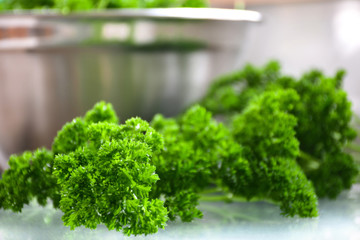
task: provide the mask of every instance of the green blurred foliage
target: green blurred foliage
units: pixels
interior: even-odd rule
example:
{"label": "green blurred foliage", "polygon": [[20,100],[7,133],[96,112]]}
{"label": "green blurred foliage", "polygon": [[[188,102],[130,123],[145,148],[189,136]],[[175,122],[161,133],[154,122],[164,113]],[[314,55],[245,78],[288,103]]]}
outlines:
{"label": "green blurred foliage", "polygon": [[34,0],[28,1],[30,0],[4,0],[0,1],[0,10],[20,9],[30,9],[49,8],[53,7],[54,3],[54,0]]}
{"label": "green blurred foliage", "polygon": [[31,0],[33,1],[25,0],[4,0],[0,2],[0,10],[25,9],[39,9],[43,8],[48,9],[59,9],[63,13],[69,13],[73,11],[80,11],[104,9],[125,8],[159,8],[182,7],[208,7],[208,3],[207,0]]}

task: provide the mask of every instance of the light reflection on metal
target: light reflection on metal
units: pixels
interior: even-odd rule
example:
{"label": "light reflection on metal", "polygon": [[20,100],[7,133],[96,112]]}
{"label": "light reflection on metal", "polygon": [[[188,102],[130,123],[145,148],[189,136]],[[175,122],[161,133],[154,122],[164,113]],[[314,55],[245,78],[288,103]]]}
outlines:
{"label": "light reflection on metal", "polygon": [[356,54],[356,52],[360,50],[360,7],[358,3],[354,2],[339,2],[338,9],[337,7],[336,11],[333,24],[334,24],[334,34],[335,34],[334,38],[339,49],[339,52],[342,52],[347,55]]}
{"label": "light reflection on metal", "polygon": [[248,25],[261,19],[259,13],[236,10],[206,9],[143,9],[141,10],[115,10],[99,12],[77,13],[65,16],[50,12],[38,13],[21,12],[0,15],[0,145],[6,155],[36,148],[42,146],[50,147],[54,137],[63,124],[76,116],[81,116],[99,100],[104,100],[112,103],[122,122],[130,117],[137,116],[150,120],[155,113],[162,113],[168,116],[173,116],[203,95],[212,79],[219,75],[234,69],[242,49]]}
{"label": "light reflection on metal", "polygon": [[[232,38],[224,38],[224,32],[219,32],[224,27],[232,26],[237,27],[236,23],[243,22],[257,22],[261,20],[261,16],[258,12],[242,10],[225,9],[191,8],[170,8],[168,9],[130,9],[114,10],[80,13],[74,13],[66,16],[50,11],[40,13],[35,11],[22,11],[11,14],[8,13],[0,14],[0,49],[30,49],[34,48],[68,46],[69,44],[78,45],[84,42],[91,42],[95,41],[98,43],[115,40],[120,41],[143,44],[148,44],[160,40],[172,41],[175,39],[202,41],[209,45],[218,44],[223,45]],[[99,36],[99,28],[103,34]]]}
{"label": "light reflection on metal", "polygon": [[102,30],[102,37],[107,40],[116,40],[123,41],[129,38],[130,34],[130,26],[129,28],[128,24],[122,23],[115,23],[117,22],[111,23],[111,22],[103,25]]}
{"label": "light reflection on metal", "polygon": [[104,18],[108,19],[113,18],[141,18],[164,19],[189,19],[231,21],[252,21],[257,22],[262,20],[261,14],[255,11],[231,9],[209,8],[153,8],[149,9],[114,9],[85,12],[75,12],[65,16],[60,14],[56,11],[50,10],[31,10],[33,11],[25,10],[19,10],[11,12],[5,12],[0,15],[13,17],[17,15],[26,16],[36,16],[43,19],[46,18],[63,18],[63,17],[76,19],[77,18]]}

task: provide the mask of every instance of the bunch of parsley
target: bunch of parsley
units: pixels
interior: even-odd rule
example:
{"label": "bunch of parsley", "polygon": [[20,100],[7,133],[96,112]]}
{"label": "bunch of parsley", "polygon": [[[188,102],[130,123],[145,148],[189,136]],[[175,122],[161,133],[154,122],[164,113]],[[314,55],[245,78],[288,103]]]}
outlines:
{"label": "bunch of parsley", "polygon": [[[243,69],[218,78],[210,88],[207,95],[201,102],[203,106],[217,116],[222,116],[232,127],[235,134],[243,129],[249,129],[249,125],[244,127],[241,122],[235,121],[231,123],[233,118],[241,118],[253,100],[262,94],[275,93],[279,90],[292,90],[299,97],[286,112],[295,119],[293,124],[296,138],[299,142],[300,153],[295,157],[298,164],[314,186],[318,197],[336,198],[342,190],[350,188],[358,171],[358,167],[354,162],[353,157],[346,152],[346,145],[354,140],[357,132],[351,127],[352,114],[351,105],[346,93],[341,87],[345,72],[341,69],[332,77],[325,76],[320,70],[312,70],[304,74],[298,79],[281,74],[280,64],[276,61],[271,61],[259,69],[248,63]],[[263,133],[275,123],[275,119],[269,119],[266,125],[259,125],[252,130]],[[257,118],[265,118],[260,112]],[[243,135],[239,135],[239,140],[243,142]],[[267,106],[262,106],[264,111]],[[269,138],[269,142],[275,138]]]}
{"label": "bunch of parsley", "polygon": [[[111,105],[104,102],[97,103],[83,118],[79,117],[64,125],[55,138],[51,150],[42,149],[9,157],[10,169],[5,171],[0,182],[0,207],[18,212],[34,198],[43,206],[49,198],[55,207],[63,210],[63,222],[72,229],[79,226],[94,228],[101,224],[129,235],[157,233],[158,228],[163,228],[168,220],[180,219],[187,222],[202,217],[202,213],[197,207],[200,200],[250,201],[267,200],[279,205],[284,216],[314,217],[318,215],[317,197],[335,197],[344,189],[350,188],[359,169],[351,157],[345,150],[345,146],[355,138],[356,132],[349,126],[352,115],[351,106],[344,91],[340,88],[344,72],[340,71],[333,77],[326,77],[319,71],[312,71],[297,79],[281,75],[278,62],[271,62],[261,69],[248,64],[244,69],[221,78],[212,85],[202,102],[191,107],[175,118],[167,118],[157,114],[150,123],[135,117],[119,125],[118,118]],[[223,121],[217,121],[220,116]]]}
{"label": "bunch of parsley", "polygon": [[64,213],[62,218],[65,224],[73,229],[82,225],[89,228],[96,228],[98,224],[104,224],[107,228],[122,231],[127,235],[148,234],[157,232],[159,227],[163,228],[168,218],[166,209],[161,200],[148,198],[151,188],[159,178],[155,171],[155,167],[151,162],[152,156],[163,149],[163,138],[145,121],[138,118],[128,119],[124,125],[118,125],[118,119],[110,104],[100,102],[82,118],[75,118],[72,122],[65,124],[54,140],[51,150],[40,149],[32,153],[28,152],[18,156],[14,155],[9,159],[10,168],[5,171],[0,182],[0,207],[18,212],[35,197],[40,205],[45,205],[48,199],[52,200],[54,207],[60,208]]}

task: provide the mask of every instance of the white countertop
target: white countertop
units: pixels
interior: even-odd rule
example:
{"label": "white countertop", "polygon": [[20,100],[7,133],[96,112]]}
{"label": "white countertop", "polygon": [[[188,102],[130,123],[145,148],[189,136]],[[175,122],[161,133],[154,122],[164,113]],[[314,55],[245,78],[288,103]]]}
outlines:
{"label": "white countertop", "polygon": [[179,222],[169,223],[165,230],[160,230],[157,234],[145,236],[131,237],[125,237],[122,233],[107,230],[103,225],[94,230],[79,228],[73,231],[63,225],[61,218],[62,214],[60,210],[53,209],[51,205],[44,208],[34,204],[25,208],[22,213],[16,214],[9,211],[0,210],[0,240],[43,240],[64,240],[70,239],[83,240],[99,239],[103,240],[116,239],[154,239],[158,240],[165,239],[245,239],[288,240],[360,240],[360,184],[353,186],[352,191],[344,191],[337,200],[319,200],[320,217],[313,219],[287,218],[279,215],[280,211],[278,207],[264,202],[252,203],[210,203],[202,202],[199,207],[204,213],[204,218],[190,223],[183,223]]}

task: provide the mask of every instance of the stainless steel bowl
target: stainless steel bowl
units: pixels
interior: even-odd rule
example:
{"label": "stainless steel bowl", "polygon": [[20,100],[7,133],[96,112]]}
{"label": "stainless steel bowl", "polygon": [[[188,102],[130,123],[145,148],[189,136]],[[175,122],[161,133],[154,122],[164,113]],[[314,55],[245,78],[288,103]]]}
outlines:
{"label": "stainless steel bowl", "polygon": [[98,101],[103,100],[111,102],[122,120],[136,115],[149,120],[156,112],[170,116],[177,114],[185,107],[202,96],[213,78],[221,74],[232,70],[241,51],[247,26],[261,20],[260,14],[252,11],[216,9],[139,9],[137,10],[118,10],[72,14],[65,16],[52,12],[35,13],[31,12],[9,13],[0,15],[0,147],[6,155],[42,146],[50,147],[53,138],[64,123],[76,116],[82,115]]}

